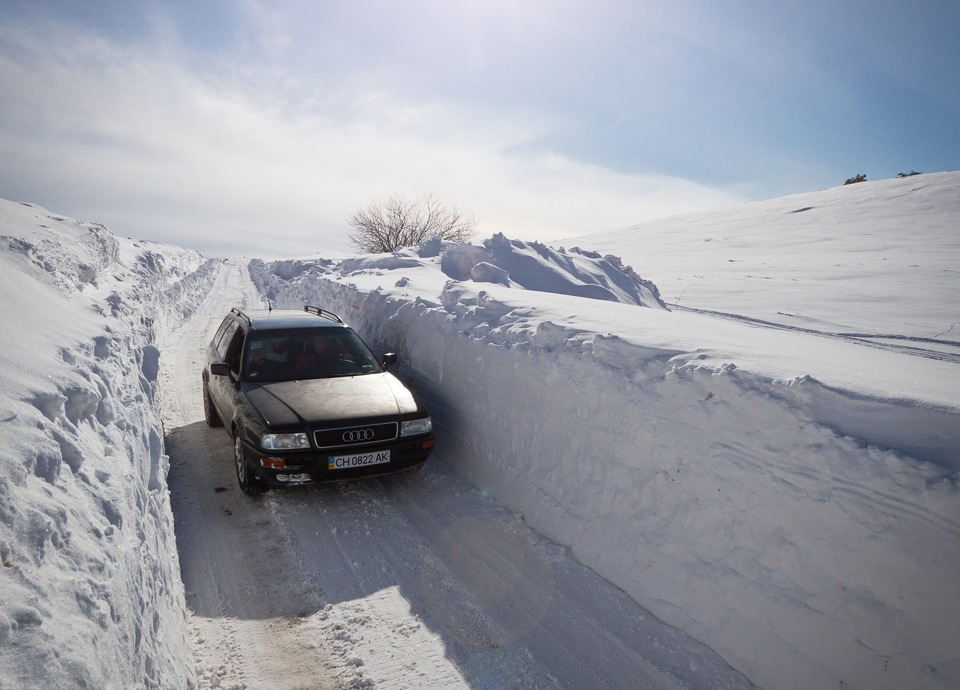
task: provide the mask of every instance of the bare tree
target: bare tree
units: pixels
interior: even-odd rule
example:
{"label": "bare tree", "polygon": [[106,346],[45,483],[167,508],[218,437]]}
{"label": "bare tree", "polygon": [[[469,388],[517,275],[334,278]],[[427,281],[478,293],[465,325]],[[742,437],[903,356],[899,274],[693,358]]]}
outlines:
{"label": "bare tree", "polygon": [[473,217],[464,215],[457,208],[444,206],[434,195],[428,195],[419,200],[409,201],[395,194],[384,200],[375,201],[352,215],[347,221],[354,230],[349,236],[351,243],[362,251],[374,253],[392,252],[402,247],[412,246],[437,236],[444,240],[456,242],[466,242],[475,234],[476,223]]}

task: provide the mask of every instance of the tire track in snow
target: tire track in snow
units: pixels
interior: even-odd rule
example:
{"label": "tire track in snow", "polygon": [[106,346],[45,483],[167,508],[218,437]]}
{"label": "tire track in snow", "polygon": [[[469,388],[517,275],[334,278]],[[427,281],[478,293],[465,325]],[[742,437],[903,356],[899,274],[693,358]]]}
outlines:
{"label": "tire track in snow", "polygon": [[225,264],[207,300],[192,319],[168,339],[162,350],[161,396],[167,448],[171,461],[170,486],[181,566],[191,617],[189,623],[200,688],[268,688],[336,687],[301,613],[316,610],[317,600],[296,588],[296,581],[284,575],[295,570],[289,561],[289,541],[282,522],[275,518],[270,497],[251,501],[237,490],[229,439],[224,430],[205,427],[202,408],[201,375],[206,346],[226,311],[233,305],[254,300],[255,291],[243,267]]}
{"label": "tire track in snow", "polygon": [[[339,657],[340,679],[354,684],[363,680],[385,688],[413,686],[419,678],[429,687],[618,688],[751,687],[712,651],[655,618],[618,589],[575,561],[565,549],[544,539],[513,514],[459,477],[439,454],[417,475],[322,487],[300,487],[285,493],[277,508],[293,534],[293,547],[303,555],[303,578],[311,578],[327,603],[322,631]],[[404,659],[418,658],[416,668],[404,667],[400,657],[390,657],[390,649],[405,648]],[[384,624],[372,629],[368,617],[378,610]],[[460,675],[449,675],[452,662]],[[416,675],[429,668],[427,677]]]}
{"label": "tire track in snow", "polygon": [[[693,313],[746,323],[768,328],[798,332],[851,342],[873,348],[894,351],[909,355],[949,362],[960,363],[960,352],[946,351],[951,348],[960,349],[960,342],[942,339],[894,334],[881,334],[834,331],[825,331],[804,327],[791,325],[730,313],[682,306],[678,304],[667,304],[671,310]],[[935,349],[919,346],[923,344],[937,346],[944,349]]]}

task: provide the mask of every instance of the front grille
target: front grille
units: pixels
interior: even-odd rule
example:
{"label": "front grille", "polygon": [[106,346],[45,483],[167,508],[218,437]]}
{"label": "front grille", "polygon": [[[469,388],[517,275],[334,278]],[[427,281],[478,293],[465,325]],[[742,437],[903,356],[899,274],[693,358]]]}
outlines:
{"label": "front grille", "polygon": [[314,432],[315,442],[318,448],[327,448],[361,446],[391,441],[396,439],[398,435],[398,422],[393,422],[346,427],[342,428],[318,430]]}

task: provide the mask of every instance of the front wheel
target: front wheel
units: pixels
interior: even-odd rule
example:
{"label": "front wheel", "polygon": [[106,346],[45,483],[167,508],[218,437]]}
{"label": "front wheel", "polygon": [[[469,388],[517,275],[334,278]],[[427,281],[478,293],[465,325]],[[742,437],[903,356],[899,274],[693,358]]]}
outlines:
{"label": "front wheel", "polygon": [[239,434],[236,434],[234,442],[234,450],[236,471],[239,485],[242,491],[246,494],[252,496],[258,495],[263,493],[268,490],[268,485],[261,479],[251,472],[244,455],[242,441]]}

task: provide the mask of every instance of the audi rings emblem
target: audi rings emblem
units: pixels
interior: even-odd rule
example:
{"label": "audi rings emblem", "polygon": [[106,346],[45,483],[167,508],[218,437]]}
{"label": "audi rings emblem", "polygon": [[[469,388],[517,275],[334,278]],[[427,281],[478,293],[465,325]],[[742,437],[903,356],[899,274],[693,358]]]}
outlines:
{"label": "audi rings emblem", "polygon": [[347,430],[342,435],[343,441],[347,443],[353,443],[372,440],[374,437],[374,430],[369,428],[365,429]]}

